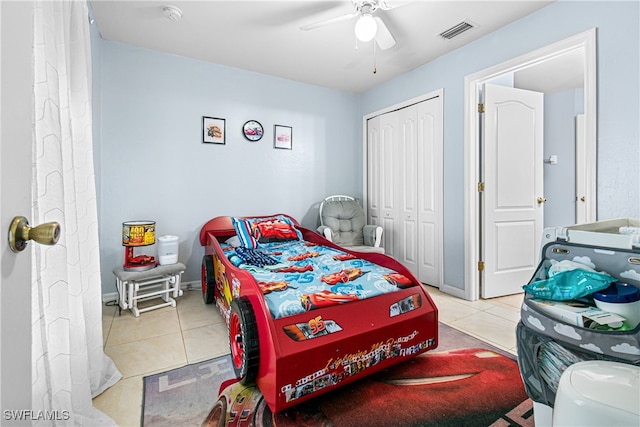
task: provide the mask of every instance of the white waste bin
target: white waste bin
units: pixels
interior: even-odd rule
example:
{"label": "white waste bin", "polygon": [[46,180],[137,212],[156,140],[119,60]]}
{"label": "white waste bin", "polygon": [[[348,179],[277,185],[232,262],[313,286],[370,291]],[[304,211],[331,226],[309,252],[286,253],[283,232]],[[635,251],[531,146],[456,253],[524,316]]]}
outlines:
{"label": "white waste bin", "polygon": [[178,246],[179,240],[178,236],[170,235],[167,235],[158,237],[158,257],[160,265],[165,265],[174,264],[178,262]]}
{"label": "white waste bin", "polygon": [[558,386],[553,413],[553,426],[572,426],[586,427],[591,426],[626,426],[637,426],[640,419],[640,367],[634,365],[598,360],[575,363],[567,368],[562,375]]}

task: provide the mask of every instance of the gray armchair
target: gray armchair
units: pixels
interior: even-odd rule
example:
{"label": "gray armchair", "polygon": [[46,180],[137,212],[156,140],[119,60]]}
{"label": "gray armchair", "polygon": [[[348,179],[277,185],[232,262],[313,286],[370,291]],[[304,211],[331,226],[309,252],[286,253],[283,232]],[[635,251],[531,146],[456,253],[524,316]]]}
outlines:
{"label": "gray armchair", "polygon": [[358,201],[350,196],[336,195],[325,198],[319,207],[320,225],[318,228],[318,232],[334,243],[354,251],[371,252],[384,253],[384,248],[380,246],[383,232],[383,228],[379,226],[366,224],[366,220],[364,212]]}

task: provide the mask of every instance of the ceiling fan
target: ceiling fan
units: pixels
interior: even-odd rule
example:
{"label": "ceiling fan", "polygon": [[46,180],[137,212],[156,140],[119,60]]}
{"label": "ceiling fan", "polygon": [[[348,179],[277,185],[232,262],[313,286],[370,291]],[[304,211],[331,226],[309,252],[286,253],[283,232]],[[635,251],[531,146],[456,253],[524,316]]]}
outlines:
{"label": "ceiling fan", "polygon": [[323,26],[358,17],[354,29],[357,39],[363,42],[367,42],[375,38],[380,49],[385,50],[394,46],[396,41],[381,18],[373,15],[379,9],[386,10],[390,10],[405,4],[390,5],[387,0],[352,0],[354,6],[356,10],[354,12],[299,27],[300,29],[306,31],[315,29]]}

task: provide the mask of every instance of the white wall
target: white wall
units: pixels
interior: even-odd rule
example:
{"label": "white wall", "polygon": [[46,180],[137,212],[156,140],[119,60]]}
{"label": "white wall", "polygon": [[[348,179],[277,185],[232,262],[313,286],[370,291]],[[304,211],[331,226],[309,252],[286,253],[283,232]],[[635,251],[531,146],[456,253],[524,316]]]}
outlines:
{"label": "white wall", "polygon": [[[358,126],[356,95],[266,76],[255,73],[96,39],[94,34],[94,77],[100,80],[94,83],[94,115],[98,116],[96,133],[97,160],[103,293],[116,291],[112,268],[122,264],[121,227],[123,221],[145,219],[156,220],[156,235],[172,234],[180,236],[179,259],[188,266],[183,281],[199,280],[203,250],[198,241],[199,228],[211,218],[221,215],[262,215],[282,212],[290,214],[309,227],[316,227],[317,213],[313,206],[328,194],[343,193],[361,196],[361,139]],[[202,116],[226,118],[226,145],[202,144]],[[273,149],[273,124],[293,126],[293,150]],[[248,142],[241,134],[242,123],[251,119],[261,121],[266,133],[260,142]],[[153,249],[139,252],[152,254]]]}
{"label": "white wall", "polygon": [[524,18],[365,93],[360,98],[360,116],[440,88],[444,88],[444,181],[445,185],[444,218],[444,279],[446,284],[460,289],[464,288],[464,114],[464,77],[595,27],[597,31],[598,103],[598,219],[620,217],[640,217],[640,120],[640,68],[639,63],[640,41],[640,1],[558,1]]}

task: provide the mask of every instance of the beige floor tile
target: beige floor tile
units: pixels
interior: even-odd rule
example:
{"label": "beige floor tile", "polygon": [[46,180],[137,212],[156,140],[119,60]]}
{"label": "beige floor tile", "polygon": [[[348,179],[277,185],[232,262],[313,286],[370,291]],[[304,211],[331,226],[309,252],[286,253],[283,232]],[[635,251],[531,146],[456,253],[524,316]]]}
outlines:
{"label": "beige floor tile", "polygon": [[520,319],[520,314],[519,310],[516,310],[512,307],[500,305],[496,305],[484,311],[486,312],[502,318],[511,322],[517,323]]}
{"label": "beige floor tile", "polygon": [[182,296],[177,299],[178,307],[188,305],[196,305],[200,306],[201,305],[205,306],[202,296],[202,293],[200,289],[195,289],[189,290],[185,289]]}
{"label": "beige floor tile", "polygon": [[117,312],[117,306],[112,306],[102,305],[102,321],[103,341],[103,345],[107,345],[106,344],[109,334],[114,317]]}
{"label": "beige floor tile", "polygon": [[228,332],[225,323],[218,323],[220,324],[208,325],[203,327],[187,330],[183,332],[184,342],[188,363],[190,364],[220,356],[229,353]]}
{"label": "beige floor tile", "polygon": [[122,374],[125,379],[137,375],[148,375],[155,372],[161,372],[168,369],[187,364],[185,350],[181,332],[178,332],[170,334],[144,339],[137,341],[111,346],[105,348],[105,353],[111,357]]}
{"label": "beige floor tile", "polygon": [[505,319],[486,312],[478,312],[466,317],[451,322],[451,325],[476,337],[493,344],[503,349],[513,349],[516,345],[516,336],[515,332],[516,322],[512,322]]}
{"label": "beige floor tile", "polygon": [[121,427],[138,426],[140,425],[142,406],[143,382],[142,375],[129,378],[123,379],[97,397],[93,399],[93,403],[96,408],[109,416]]}
{"label": "beige floor tile", "polygon": [[205,304],[201,301],[197,303],[190,303],[178,306],[178,313],[181,329],[184,331],[205,326],[223,323],[223,319],[220,314],[217,308],[214,304]]}
{"label": "beige floor tile", "polygon": [[454,299],[448,298],[444,299],[440,299],[435,302],[438,309],[438,319],[444,323],[452,322],[464,318],[479,312],[477,309],[465,304],[463,304]]}
{"label": "beige floor tile", "polygon": [[515,308],[519,311],[521,307],[524,297],[524,292],[519,294],[509,295],[507,296],[496,298],[488,301],[495,303],[507,305]]}
{"label": "beige floor tile", "polygon": [[483,311],[489,309],[495,305],[490,300],[481,299],[474,301],[470,301],[459,298],[449,296],[454,300],[459,303],[470,307],[479,311]]}
{"label": "beige floor tile", "polygon": [[430,295],[434,295],[443,294],[440,290],[439,288],[429,285],[423,285],[424,287]]}
{"label": "beige floor tile", "polygon": [[120,316],[116,316],[112,323],[110,332],[106,347],[139,341],[143,339],[180,332],[180,324],[175,307],[167,310],[156,310],[143,313],[137,318],[130,312],[125,312]]}

